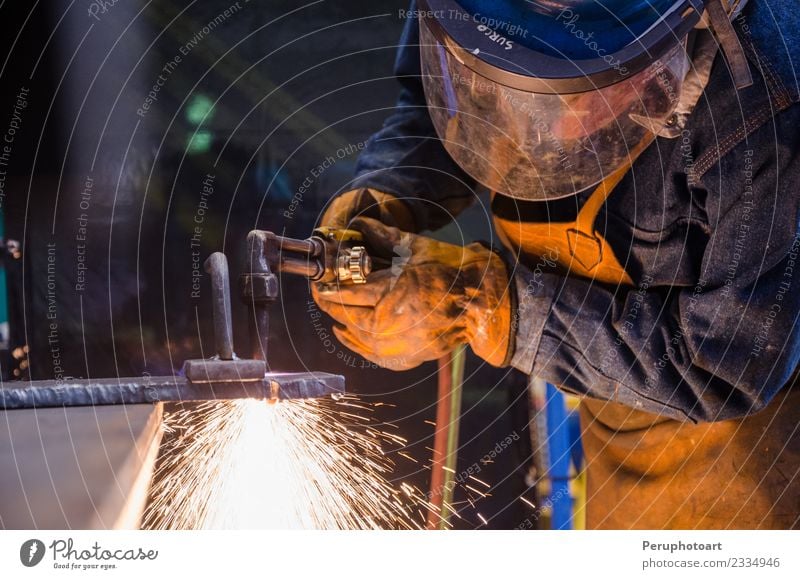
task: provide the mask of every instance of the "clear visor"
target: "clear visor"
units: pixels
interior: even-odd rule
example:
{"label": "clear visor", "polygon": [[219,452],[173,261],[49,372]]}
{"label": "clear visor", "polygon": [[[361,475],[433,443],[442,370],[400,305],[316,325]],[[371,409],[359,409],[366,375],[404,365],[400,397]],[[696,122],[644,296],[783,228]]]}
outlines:
{"label": "clear visor", "polygon": [[422,74],[427,103],[434,126],[447,151],[466,172],[491,190],[521,199],[532,200],[554,199],[576,194],[598,183],[615,170],[632,161],[631,152],[650,131],[646,127],[664,126],[676,107],[689,63],[683,46],[679,44],[661,59],[642,71],[610,86],[589,92],[562,95],[525,92],[496,83],[474,72],[440,44],[425,24],[425,19],[420,19]]}

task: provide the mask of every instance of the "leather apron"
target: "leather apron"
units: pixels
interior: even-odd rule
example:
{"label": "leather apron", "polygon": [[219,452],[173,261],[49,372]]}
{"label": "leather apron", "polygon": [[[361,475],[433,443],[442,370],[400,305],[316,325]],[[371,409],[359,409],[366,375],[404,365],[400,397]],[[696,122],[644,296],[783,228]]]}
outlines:
{"label": "leather apron", "polygon": [[[741,419],[697,424],[670,419],[611,402],[588,398],[581,399],[580,414],[587,475],[586,527],[609,529],[720,529],[797,528],[800,524],[800,387],[791,387],[800,380],[794,378],[762,412]],[[582,207],[573,223],[523,223],[494,217],[499,236],[510,249],[531,256],[553,255],[552,248],[557,246],[560,264],[570,275],[581,276],[614,285],[634,285],[605,239],[594,230],[596,215],[629,167],[623,167],[600,184]]]}

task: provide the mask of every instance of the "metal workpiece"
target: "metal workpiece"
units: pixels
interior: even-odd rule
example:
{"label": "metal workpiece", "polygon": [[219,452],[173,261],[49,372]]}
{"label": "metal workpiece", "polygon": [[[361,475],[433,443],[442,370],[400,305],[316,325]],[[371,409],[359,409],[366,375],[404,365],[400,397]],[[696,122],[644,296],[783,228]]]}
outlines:
{"label": "metal workpiece", "polygon": [[[299,373],[268,373],[258,380],[195,383],[182,376],[172,376],[85,380],[47,380],[24,383],[6,382],[0,389],[0,409],[7,410],[34,408],[136,404],[151,404],[161,402],[180,402],[239,399],[261,399],[269,401],[301,399],[343,395],[346,389],[343,376],[319,372]],[[9,387],[20,383],[21,387]]]}
{"label": "metal workpiece", "polygon": [[320,372],[310,372],[306,373],[272,373],[267,375],[264,381],[269,382],[272,394],[277,388],[277,396],[272,396],[272,400],[291,400],[326,397],[330,396],[336,400],[345,394],[345,381],[344,376]]}
{"label": "metal workpiece", "polygon": [[263,379],[267,372],[266,364],[263,360],[245,359],[224,360],[214,358],[210,359],[195,359],[184,361],[183,372],[187,379],[194,383],[210,383],[240,381],[255,381]]}

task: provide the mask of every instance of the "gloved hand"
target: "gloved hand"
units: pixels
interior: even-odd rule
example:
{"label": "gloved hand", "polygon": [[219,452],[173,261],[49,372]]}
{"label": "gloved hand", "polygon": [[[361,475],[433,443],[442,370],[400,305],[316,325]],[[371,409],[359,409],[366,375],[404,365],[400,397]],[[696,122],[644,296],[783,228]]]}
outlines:
{"label": "gloved hand", "polygon": [[436,359],[451,351],[460,343],[469,343],[477,355],[496,366],[502,365],[511,347],[511,290],[505,265],[499,256],[477,243],[463,247],[437,241],[390,227],[370,218],[357,218],[349,226],[364,234],[366,246],[374,258],[381,258],[393,265],[370,273],[364,285],[341,285],[330,291],[312,290],[319,307],[338,322],[333,331],[342,343],[378,365],[397,370],[413,368],[423,362]]}
{"label": "gloved hand", "polygon": [[363,188],[365,189],[352,190],[338,196],[333,199],[321,218],[320,225],[340,229],[348,228],[352,219],[359,217],[368,217],[376,219],[385,224],[407,231],[416,231],[412,213],[404,202],[389,194],[374,190]]}

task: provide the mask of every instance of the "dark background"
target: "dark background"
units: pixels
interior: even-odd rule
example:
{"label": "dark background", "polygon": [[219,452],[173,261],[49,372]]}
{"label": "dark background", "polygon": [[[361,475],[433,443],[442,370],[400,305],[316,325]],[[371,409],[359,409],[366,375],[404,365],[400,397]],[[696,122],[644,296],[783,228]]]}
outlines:
{"label": "dark background", "polygon": [[[247,231],[257,227],[300,238],[308,236],[327,200],[347,186],[358,154],[352,152],[378,128],[393,105],[398,89],[392,75],[394,53],[404,20],[397,15],[404,2],[319,2],[305,7],[297,2],[239,2],[240,9],[204,35],[202,28],[233,4],[227,1],[120,1],[91,17],[90,2],[63,3],[50,0],[29,11],[28,3],[5,3],[0,10],[0,36],[4,39],[0,125],[7,126],[21,87],[30,91],[13,144],[3,206],[7,237],[23,242],[21,259],[6,258],[13,350],[28,345],[28,351],[2,360],[3,378],[54,378],[53,348],[58,348],[65,376],[86,377],[169,374],[180,369],[183,359],[210,355],[213,341],[207,280],[203,279],[199,297],[192,297],[192,238],[196,215],[203,217],[200,252],[226,251],[234,274],[238,271]],[[401,374],[375,368],[337,343],[327,318],[315,329],[306,281],[286,276],[281,279],[281,301],[273,307],[270,364],[278,370],[323,370],[346,375],[349,390],[381,404],[372,415],[410,441],[405,451],[420,462],[414,463],[391,451],[397,463],[396,477],[427,490],[436,398],[436,363]],[[526,492],[527,400],[524,377],[487,366],[470,354],[464,391],[459,472],[470,467],[510,433],[519,433],[520,444],[481,467],[480,478],[492,486],[489,497],[478,499],[460,487],[455,495],[461,518],[454,521],[459,528],[480,527],[479,512],[492,528],[512,528],[526,516],[519,496]],[[474,238],[487,237],[488,225],[477,207],[460,219],[460,227]],[[86,279],[78,291],[78,217],[86,213]],[[243,308],[235,304],[236,345],[243,351],[246,338]],[[206,212],[198,214],[205,175],[216,175]],[[149,111],[137,115],[160,73],[165,78]],[[88,178],[92,184],[88,207],[79,205]],[[198,34],[203,35],[185,56],[179,51]],[[336,160],[317,177],[312,173],[330,157]],[[182,60],[167,74],[161,69],[178,55]]]}

